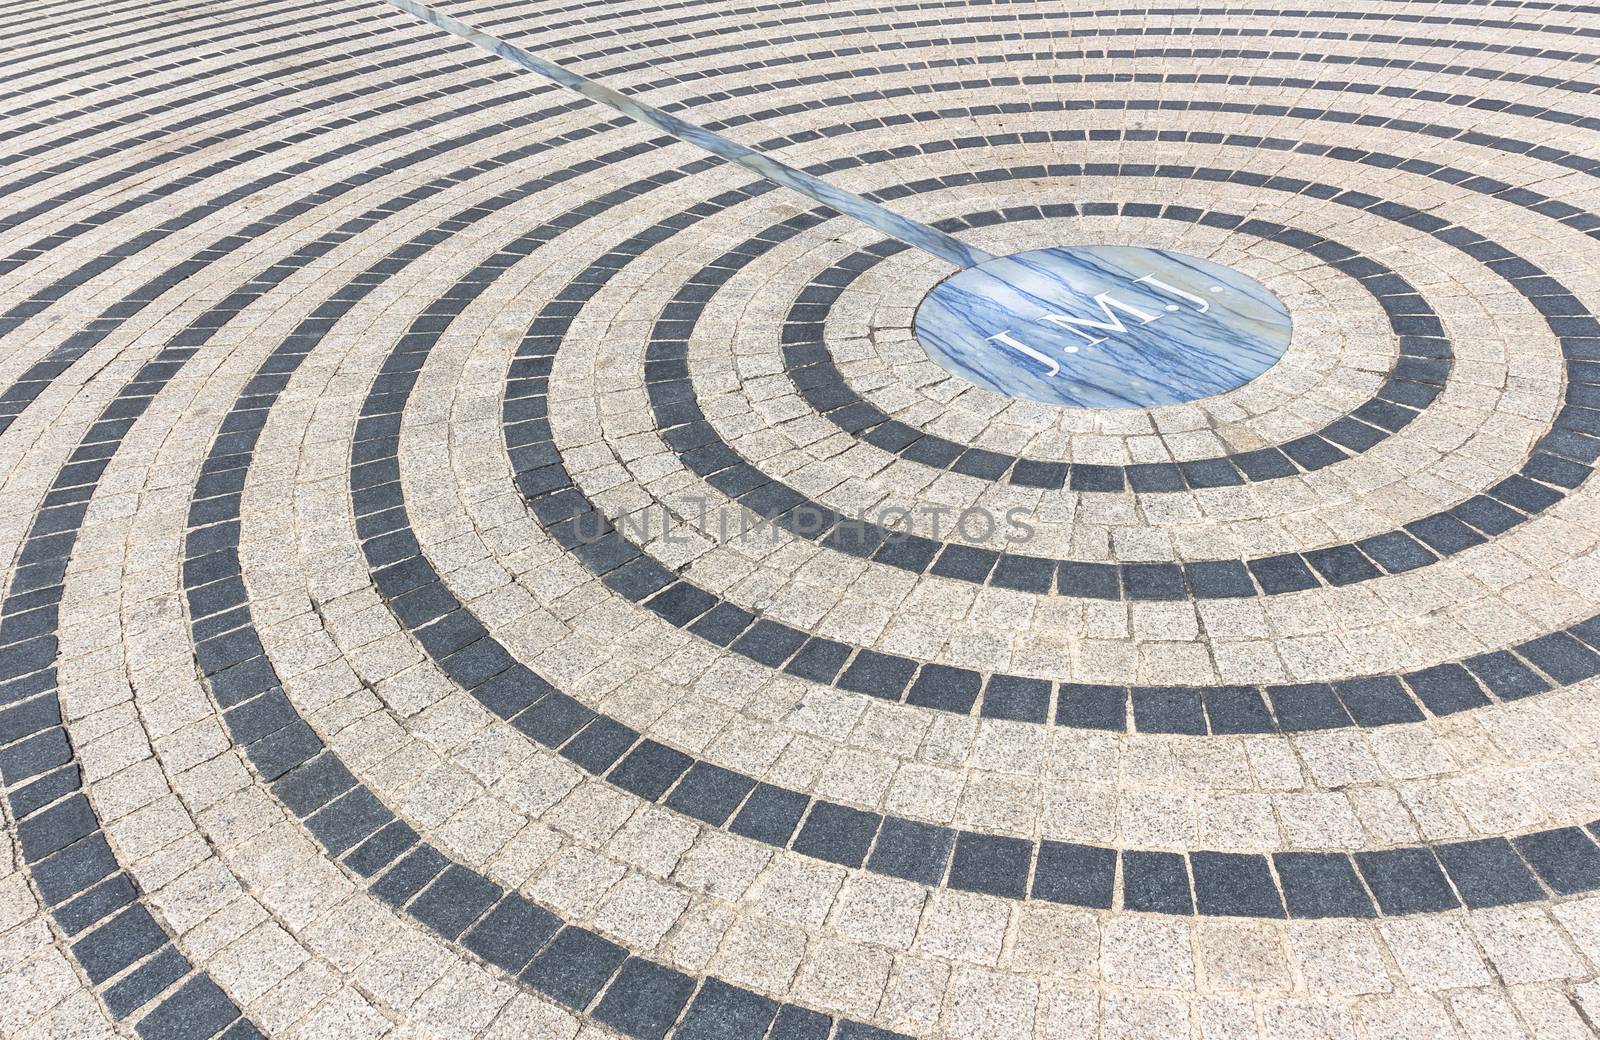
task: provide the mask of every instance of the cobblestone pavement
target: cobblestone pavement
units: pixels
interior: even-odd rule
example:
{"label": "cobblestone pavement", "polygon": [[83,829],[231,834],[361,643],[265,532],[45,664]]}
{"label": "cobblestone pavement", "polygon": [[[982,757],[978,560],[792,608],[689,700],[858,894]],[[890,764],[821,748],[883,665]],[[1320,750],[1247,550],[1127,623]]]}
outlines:
{"label": "cobblestone pavement", "polygon": [[1595,1037],[1600,1026],[1600,490],[1600,23],[1600,5],[1512,0],[1264,0],[1220,5],[946,0],[452,0],[440,11],[997,255],[1081,243],[1162,247],[1219,263],[1265,284],[1294,319],[1287,355],[1237,391],[1154,409],[1057,408],[980,389],[931,362],[911,332],[917,304],[956,267],[371,0],[23,0],[0,11],[0,536],[6,564],[0,622],[0,1037],[754,1040]]}

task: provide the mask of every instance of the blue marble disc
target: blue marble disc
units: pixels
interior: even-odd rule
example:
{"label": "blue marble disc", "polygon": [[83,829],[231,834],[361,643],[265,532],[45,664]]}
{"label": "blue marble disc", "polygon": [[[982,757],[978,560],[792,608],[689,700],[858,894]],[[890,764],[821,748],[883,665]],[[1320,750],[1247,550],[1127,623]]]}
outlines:
{"label": "blue marble disc", "polygon": [[1080,246],[1034,250],[997,258],[963,270],[936,286],[917,308],[914,334],[932,359],[954,374],[1000,394],[1056,405],[1108,408],[1148,407],[1185,402],[1230,391],[1259,376],[1281,358],[1290,342],[1291,318],[1282,303],[1256,280],[1224,266],[1163,249],[1118,246]]}

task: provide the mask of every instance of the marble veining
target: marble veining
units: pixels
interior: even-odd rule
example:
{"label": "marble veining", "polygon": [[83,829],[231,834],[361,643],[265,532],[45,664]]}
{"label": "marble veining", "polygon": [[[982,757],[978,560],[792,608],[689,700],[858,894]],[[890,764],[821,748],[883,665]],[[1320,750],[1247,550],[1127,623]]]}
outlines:
{"label": "marble veining", "polygon": [[1129,246],[1074,246],[1033,250],[987,261],[945,279],[924,298],[915,316],[915,334],[931,358],[952,373],[997,393],[1055,405],[1110,408],[1152,407],[1189,401],[1233,390],[1263,373],[1282,357],[1290,341],[1291,319],[1284,305],[1256,280],[1227,267],[1171,251]]}

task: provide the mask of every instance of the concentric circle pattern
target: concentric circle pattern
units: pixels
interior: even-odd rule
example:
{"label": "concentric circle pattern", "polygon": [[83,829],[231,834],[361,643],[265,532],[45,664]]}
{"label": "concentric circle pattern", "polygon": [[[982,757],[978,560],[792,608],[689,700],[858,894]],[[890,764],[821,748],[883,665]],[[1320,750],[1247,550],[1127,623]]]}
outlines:
{"label": "concentric circle pattern", "polygon": [[[1513,0],[1361,0],[1204,4],[781,0],[443,0],[431,24],[384,0],[25,0],[0,12],[0,534],[7,556],[0,616],[0,1037],[765,1040],[1566,1037],[1600,1036],[1600,408],[1600,6]],[[1064,265],[1182,256],[1157,274],[1096,268],[1092,300],[1029,332],[988,307],[1040,256]],[[1007,372],[1134,391],[1023,391]],[[1222,342],[1253,321],[1273,336]]]}

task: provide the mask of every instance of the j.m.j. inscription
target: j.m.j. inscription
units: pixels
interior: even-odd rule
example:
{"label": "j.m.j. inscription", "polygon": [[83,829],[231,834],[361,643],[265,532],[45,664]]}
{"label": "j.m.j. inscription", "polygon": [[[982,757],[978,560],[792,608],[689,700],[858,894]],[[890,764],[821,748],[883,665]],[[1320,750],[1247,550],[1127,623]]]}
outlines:
{"label": "j.m.j. inscription", "polygon": [[1049,404],[1083,407],[1149,407],[1184,402],[1229,391],[1259,376],[1281,358],[1290,340],[1291,320],[1283,304],[1256,280],[1218,264],[1166,250],[1116,246],[1084,246],[1041,249],[1000,257],[960,271],[934,288],[917,309],[914,334],[932,359],[956,375],[999,393]]}

